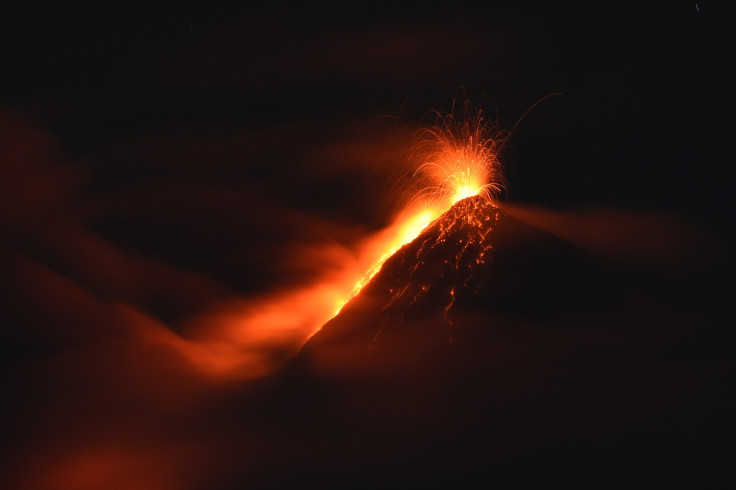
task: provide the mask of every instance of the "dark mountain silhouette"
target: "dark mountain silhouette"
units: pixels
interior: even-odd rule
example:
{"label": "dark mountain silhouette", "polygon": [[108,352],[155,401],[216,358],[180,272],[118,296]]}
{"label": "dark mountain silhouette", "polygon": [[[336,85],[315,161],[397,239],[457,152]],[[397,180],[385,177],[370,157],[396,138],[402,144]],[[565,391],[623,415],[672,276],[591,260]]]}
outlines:
{"label": "dark mountain silhouette", "polygon": [[602,264],[576,247],[534,227],[517,220],[478,195],[461,200],[423,231],[414,241],[403,247],[392,256],[370,283],[312,338],[303,349],[303,356],[338,345],[344,350],[349,344],[358,352],[380,351],[383,345],[391,343],[394,337],[409,334],[416,343],[429,338],[440,343],[450,342],[464,327],[462,320],[458,321],[456,312],[519,312],[528,317],[541,317],[562,309],[600,307],[617,299],[616,289],[609,277],[601,281]]}
{"label": "dark mountain silhouette", "polygon": [[[728,313],[708,306],[719,285],[660,277],[645,271],[624,270],[546,232],[518,220],[479,197],[463,199],[388,260],[375,278],[309,341],[292,364],[250,399],[242,416],[244,427],[260,427],[259,458],[244,465],[243,476],[226,488],[242,485],[289,487],[305,483],[323,488],[420,487],[570,487],[603,488],[671,486],[716,486],[728,480],[725,453],[733,429],[724,395],[728,389],[726,360],[730,336]],[[713,373],[705,385],[698,373]],[[241,450],[252,448],[254,434]]]}

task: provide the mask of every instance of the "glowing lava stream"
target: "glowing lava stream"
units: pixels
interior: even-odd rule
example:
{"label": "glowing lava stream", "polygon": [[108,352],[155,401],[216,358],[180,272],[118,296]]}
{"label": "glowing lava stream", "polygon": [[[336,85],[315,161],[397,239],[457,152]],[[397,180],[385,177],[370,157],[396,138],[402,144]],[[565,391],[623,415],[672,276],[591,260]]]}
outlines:
{"label": "glowing lava stream", "polygon": [[453,194],[453,198],[447,201],[444,206],[440,206],[438,202],[427,203],[418,211],[414,213],[400,226],[398,235],[386,245],[387,251],[382,254],[356,283],[349,295],[338,304],[333,317],[337,315],[348,302],[360,292],[381,269],[385,261],[389,258],[403,246],[411,242],[420,235],[423,230],[433,221],[447,211],[454,204],[460,200],[481,193],[481,187],[470,188],[466,185],[460,188]]}

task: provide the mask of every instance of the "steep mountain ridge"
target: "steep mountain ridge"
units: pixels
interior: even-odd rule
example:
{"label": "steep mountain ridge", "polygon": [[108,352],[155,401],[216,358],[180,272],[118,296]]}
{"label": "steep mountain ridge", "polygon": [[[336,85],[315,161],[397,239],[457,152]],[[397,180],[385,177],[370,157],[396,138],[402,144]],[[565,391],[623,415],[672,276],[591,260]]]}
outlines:
{"label": "steep mountain ridge", "polygon": [[568,304],[601,300],[603,288],[610,292],[610,287],[597,283],[593,271],[599,266],[581,250],[549,234],[515,219],[480,196],[474,196],[462,200],[433,222],[413,241],[403,247],[385,262],[381,270],[361,292],[354,298],[307,343],[303,353],[337,342],[344,345],[352,344],[355,349],[378,348],[393,333],[415,328],[417,336],[433,335],[438,342],[451,342],[456,328],[462,328],[454,319],[454,310],[523,311],[527,314],[563,308]]}

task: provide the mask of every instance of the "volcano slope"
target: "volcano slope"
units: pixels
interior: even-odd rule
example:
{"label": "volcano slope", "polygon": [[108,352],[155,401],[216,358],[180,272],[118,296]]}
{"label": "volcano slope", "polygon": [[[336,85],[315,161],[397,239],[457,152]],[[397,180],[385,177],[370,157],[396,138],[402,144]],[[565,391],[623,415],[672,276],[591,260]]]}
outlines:
{"label": "volcano slope", "polygon": [[406,340],[419,344],[452,343],[463,331],[462,320],[457,326],[454,317],[461,312],[517,312],[533,317],[548,315],[554,310],[595,306],[615,300],[612,285],[601,281],[596,260],[556,238],[517,220],[478,195],[460,201],[423,231],[416,239],[393,255],[369,284],[308,342],[301,355],[308,356],[314,350],[335,349],[349,351],[352,359],[357,351],[369,355],[378,355],[399,341],[397,337],[408,336]]}
{"label": "volcano slope", "polygon": [[726,455],[733,428],[726,373],[731,371],[728,313],[714,307],[722,287],[714,280],[666,277],[635,268],[623,269],[520,221],[476,196],[459,202],[389,259],[370,283],[306,343],[297,359],[270,385],[245,422],[264,433],[259,461],[239,483],[289,487],[307,482],[325,488],[474,486],[478,484],[506,487],[553,486],[599,488],[670,486],[716,487],[725,481],[730,464]]}

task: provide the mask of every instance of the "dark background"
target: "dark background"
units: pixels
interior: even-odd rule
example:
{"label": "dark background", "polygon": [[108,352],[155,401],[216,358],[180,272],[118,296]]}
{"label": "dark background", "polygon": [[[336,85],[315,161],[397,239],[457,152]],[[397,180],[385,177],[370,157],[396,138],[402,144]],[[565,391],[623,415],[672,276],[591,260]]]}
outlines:
{"label": "dark background", "polygon": [[[518,124],[504,155],[509,201],[565,210],[611,209],[635,213],[656,212],[679,217],[727,250],[734,245],[734,193],[731,171],[732,26],[721,2],[599,3],[581,6],[568,2],[488,2],[483,6],[376,3],[354,6],[341,3],[296,6],[275,2],[260,6],[217,1],[196,3],[29,2],[0,5],[0,209],[5,297],[2,350],[10,403],[3,428],[8,467],[25,476],[65,455],[121,438],[154,469],[196,467],[197,455],[212,449],[206,444],[189,454],[187,444],[232,430],[250,434],[252,427],[239,419],[241,389],[227,387],[227,397],[164,353],[107,346],[140,323],[137,311],[181,334],[189,321],[222,301],[313,283],[324,268],[301,248],[328,240],[349,248],[391,221],[403,202],[395,192],[406,148],[430,109],[446,109],[463,93],[504,129],[510,129],[531,105],[548,94],[561,93],[540,103]],[[689,386],[704,390],[716,407],[724,382],[726,342],[722,328],[690,355],[678,336],[676,357],[691,376]],[[697,300],[695,320],[675,308],[684,332],[696,327],[706,306],[717,311],[719,330],[725,323],[729,286],[707,285],[720,295]],[[269,419],[274,432],[253,436],[274,446],[293,429],[277,412]],[[217,398],[217,424],[202,423],[203,400]],[[656,330],[638,356],[646,363],[665,333]],[[698,405],[690,421],[709,417]],[[567,356],[567,341],[557,341],[561,358]],[[234,445],[247,454],[251,439]],[[512,369],[527,370],[524,356]],[[232,451],[217,464],[230,465]]]}
{"label": "dark background", "polygon": [[[78,158],[135,135],[196,125],[211,132],[279,127],[293,123],[310,126],[303,138],[283,141],[292,153],[306,153],[310,148],[345,136],[345,125],[358,125],[380,115],[399,115],[404,122],[415,123],[431,108],[447,107],[462,86],[474,102],[499,115],[501,126],[508,130],[527,107],[546,94],[563,92],[534,110],[515,133],[508,174],[513,199],[559,206],[608,204],[633,208],[664,209],[686,214],[704,225],[725,232],[732,228],[731,184],[724,171],[731,116],[729,109],[729,31],[720,2],[649,2],[636,5],[600,4],[583,7],[564,2],[550,4],[487,2],[484,7],[374,3],[352,6],[336,3],[295,7],[279,3],[259,7],[227,2],[138,5],[83,3],[67,4],[26,2],[21,6],[3,6],[3,104],[29,114],[43,127],[55,133],[68,156]],[[289,192],[283,197],[299,206],[323,208],[341,204],[351,216],[365,220],[370,213],[347,188],[335,195],[291,189],[288,175],[273,169],[277,162],[250,163],[242,145],[220,150],[245,162],[229,176],[233,185],[246,185],[273,172],[286,181]],[[86,186],[90,191],[168,176],[119,156],[116,160],[97,164]],[[178,162],[177,173],[199,172],[186,162]]]}

